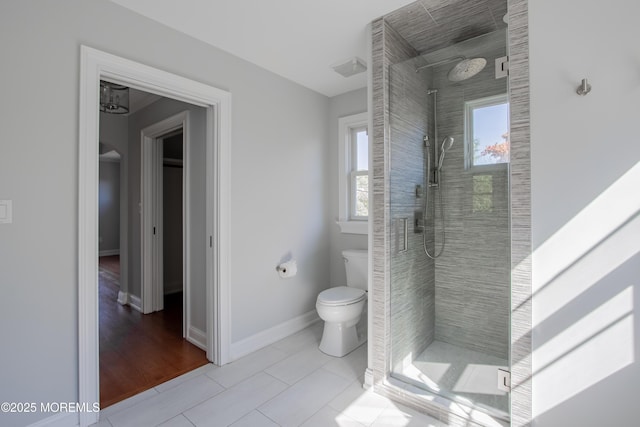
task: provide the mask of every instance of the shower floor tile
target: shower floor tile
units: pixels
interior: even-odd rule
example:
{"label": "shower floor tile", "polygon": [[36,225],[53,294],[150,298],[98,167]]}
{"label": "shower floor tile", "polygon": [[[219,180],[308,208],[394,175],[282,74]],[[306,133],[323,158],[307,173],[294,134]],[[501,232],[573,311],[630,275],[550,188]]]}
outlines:
{"label": "shower floor tile", "polygon": [[497,373],[498,368],[508,369],[508,360],[439,341],[434,341],[410,365],[405,367],[400,374],[416,385],[438,391],[438,393],[447,397],[454,395],[467,401],[508,413],[508,393],[497,389],[498,382]]}

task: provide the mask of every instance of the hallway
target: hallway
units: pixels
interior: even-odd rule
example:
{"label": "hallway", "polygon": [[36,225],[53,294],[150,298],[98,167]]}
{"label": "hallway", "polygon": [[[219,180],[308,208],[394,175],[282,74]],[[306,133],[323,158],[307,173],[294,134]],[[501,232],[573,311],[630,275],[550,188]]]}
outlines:
{"label": "hallway", "polygon": [[208,363],[205,352],[182,338],[182,292],[165,296],[165,307],[163,311],[145,315],[130,307],[120,305],[117,301],[119,286],[119,256],[99,257],[99,317],[100,407],[104,408],[204,365]]}

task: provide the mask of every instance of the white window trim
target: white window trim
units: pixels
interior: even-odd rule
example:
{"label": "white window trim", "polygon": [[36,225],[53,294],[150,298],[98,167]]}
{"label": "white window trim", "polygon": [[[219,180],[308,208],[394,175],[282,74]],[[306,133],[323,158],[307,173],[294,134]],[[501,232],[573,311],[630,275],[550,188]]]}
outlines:
{"label": "white window trim", "polygon": [[504,103],[509,104],[509,99],[508,94],[500,94],[497,95],[481,98],[465,102],[465,114],[464,118],[465,132],[464,138],[465,142],[465,169],[470,170],[482,171],[482,172],[502,170],[508,167],[509,162],[483,165],[473,165],[473,123],[472,114],[473,110],[479,107],[487,107],[502,104]]}
{"label": "white window trim", "polygon": [[[351,159],[352,155],[349,143],[351,129],[359,127],[368,127],[368,113],[364,112],[358,114],[342,117],[338,121],[339,165],[338,169],[339,199],[339,208],[337,224],[338,224],[342,233],[368,235],[368,219],[350,219],[350,196],[349,198],[351,183]],[[371,147],[370,140],[371,133],[368,131],[369,139],[369,152]]]}

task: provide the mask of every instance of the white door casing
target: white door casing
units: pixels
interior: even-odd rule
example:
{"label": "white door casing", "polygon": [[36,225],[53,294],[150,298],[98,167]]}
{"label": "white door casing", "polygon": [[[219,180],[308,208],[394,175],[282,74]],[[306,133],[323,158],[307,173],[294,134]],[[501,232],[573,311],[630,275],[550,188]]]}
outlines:
{"label": "white door casing", "polygon": [[189,209],[190,204],[189,177],[190,166],[189,155],[189,111],[184,111],[143,129],[141,133],[141,169],[142,173],[141,188],[142,201],[141,232],[141,258],[142,262],[141,275],[141,291],[142,311],[146,314],[163,309],[163,274],[162,270],[163,262],[163,186],[162,179],[163,146],[162,137],[173,130],[182,129],[183,137],[183,280],[185,305],[183,327],[183,336],[186,336],[190,320],[190,310],[189,297],[191,288],[189,255],[190,245],[190,233],[191,227]]}
{"label": "white door casing", "polygon": [[[206,108],[206,231],[207,250],[206,265],[206,312],[207,358],[220,366],[229,360],[230,328],[229,287],[230,267],[229,242],[230,210],[231,121],[231,93],[220,89],[85,46],[81,46],[80,95],[79,103],[78,248],[78,379],[78,402],[90,405],[99,401],[98,292],[98,165],[99,121],[99,80],[103,79]],[[98,413],[81,411],[78,422],[81,427],[98,422]]]}

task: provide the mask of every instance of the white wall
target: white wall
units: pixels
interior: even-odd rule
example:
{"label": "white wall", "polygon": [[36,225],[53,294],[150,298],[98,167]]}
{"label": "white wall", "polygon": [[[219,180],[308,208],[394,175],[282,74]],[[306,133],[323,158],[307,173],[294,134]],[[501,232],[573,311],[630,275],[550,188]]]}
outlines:
{"label": "white wall", "polygon": [[[636,1],[614,0],[606,3],[567,0],[560,2],[529,2],[530,41],[533,275],[533,407],[536,426],[629,426],[638,424],[640,387],[640,169],[640,139],[637,132],[640,112],[640,29],[636,20],[640,15],[640,3]],[[589,96],[581,97],[574,92],[583,77],[594,86]]]}
{"label": "white wall", "polygon": [[345,116],[361,113],[367,111],[367,89],[363,88],[330,98],[329,108],[329,152],[330,160],[328,173],[330,189],[330,196],[329,205],[331,222],[329,226],[330,230],[330,282],[327,287],[346,285],[346,272],[341,252],[346,249],[368,249],[367,235],[349,234],[341,233],[337,224],[339,199],[338,190],[338,164],[339,148],[338,119]]}
{"label": "white wall", "polygon": [[[4,293],[0,303],[0,341],[5,351],[0,352],[0,401],[74,402],[78,395],[78,317],[78,243],[78,117],[80,44],[84,44],[231,91],[233,97],[232,128],[231,284],[232,338],[235,342],[314,309],[316,294],[328,284],[330,210],[328,204],[330,190],[326,174],[329,169],[328,130],[329,99],[205,44],[156,23],[105,0],[83,1],[8,0],[0,3],[0,53],[4,85],[0,113],[3,118],[0,135],[0,199],[13,199],[14,222],[0,227],[0,285]],[[299,275],[294,279],[280,280],[274,267],[288,251],[299,261]],[[0,414],[0,425],[27,425],[52,414]]]}

